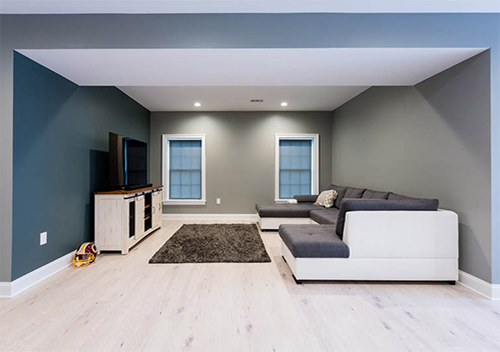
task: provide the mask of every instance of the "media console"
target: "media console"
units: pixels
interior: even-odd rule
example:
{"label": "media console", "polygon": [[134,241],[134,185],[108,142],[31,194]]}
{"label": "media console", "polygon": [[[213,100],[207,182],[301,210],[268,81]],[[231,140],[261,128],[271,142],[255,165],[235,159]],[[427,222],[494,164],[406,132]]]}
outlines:
{"label": "media console", "polygon": [[162,223],[162,186],[153,186],[132,190],[120,190],[105,192],[95,192],[95,244],[99,253],[102,251],[121,251],[122,254],[127,254],[129,249],[150,233],[160,228]]}

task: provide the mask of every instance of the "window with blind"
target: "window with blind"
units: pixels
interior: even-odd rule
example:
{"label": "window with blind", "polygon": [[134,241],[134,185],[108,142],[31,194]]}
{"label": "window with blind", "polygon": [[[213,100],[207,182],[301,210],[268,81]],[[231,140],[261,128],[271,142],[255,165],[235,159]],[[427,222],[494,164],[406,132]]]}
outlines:
{"label": "window with blind", "polygon": [[164,147],[165,159],[164,182],[167,188],[166,197],[166,202],[181,204],[204,204],[204,196],[205,192],[204,187],[204,137],[184,137],[181,135],[166,135],[164,138]]}
{"label": "window with blind", "polygon": [[277,200],[284,200],[293,198],[296,195],[307,195],[317,193],[317,135],[293,136],[277,136],[277,195],[276,193]]}

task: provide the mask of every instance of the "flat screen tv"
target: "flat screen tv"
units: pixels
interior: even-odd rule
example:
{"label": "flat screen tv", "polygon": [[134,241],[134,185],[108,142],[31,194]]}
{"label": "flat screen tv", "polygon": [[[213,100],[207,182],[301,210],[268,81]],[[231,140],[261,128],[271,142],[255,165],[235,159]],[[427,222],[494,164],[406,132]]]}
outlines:
{"label": "flat screen tv", "polygon": [[151,186],[147,181],[147,144],[137,140],[109,132],[109,183],[111,189],[134,189]]}

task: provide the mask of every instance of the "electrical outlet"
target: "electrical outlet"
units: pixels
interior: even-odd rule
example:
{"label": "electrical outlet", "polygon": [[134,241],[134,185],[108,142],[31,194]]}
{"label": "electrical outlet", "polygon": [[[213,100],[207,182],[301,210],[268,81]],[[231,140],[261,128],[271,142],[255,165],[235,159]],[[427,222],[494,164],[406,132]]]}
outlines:
{"label": "electrical outlet", "polygon": [[44,233],[40,233],[40,245],[45,245],[47,242],[47,232],[42,232]]}
{"label": "electrical outlet", "polygon": [[221,203],[221,199],[219,198],[216,199],[216,204],[220,205]]}

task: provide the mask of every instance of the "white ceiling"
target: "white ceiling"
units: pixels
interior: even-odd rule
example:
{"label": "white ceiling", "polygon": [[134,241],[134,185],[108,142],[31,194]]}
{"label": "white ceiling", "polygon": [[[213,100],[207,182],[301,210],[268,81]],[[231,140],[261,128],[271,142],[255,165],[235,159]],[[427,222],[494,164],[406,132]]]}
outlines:
{"label": "white ceiling", "polygon": [[329,48],[325,49],[62,49],[40,50],[20,50],[21,53],[80,85],[153,86],[361,86],[384,85],[413,85],[483,51],[478,48]]}
{"label": "white ceiling", "polygon": [[305,13],[337,12],[358,13],[425,13],[432,12],[436,13],[449,12],[500,12],[500,2],[496,0],[360,0],[325,0],[321,1],[313,0],[221,0],[217,1],[209,0],[75,0],[0,0],[0,13],[20,14],[35,13],[45,14],[80,13]]}
{"label": "white ceiling", "polygon": [[[151,111],[191,111],[195,110],[206,111],[284,111],[288,110],[299,111],[331,111],[364,91],[369,87],[352,86],[348,87],[226,87],[129,87],[121,86],[120,89]],[[200,102],[202,106],[194,109],[194,102]],[[251,99],[262,99],[264,102],[250,102]],[[280,102],[288,102],[288,107],[281,107]]]}
{"label": "white ceiling", "polygon": [[[393,85],[403,86],[414,85],[485,50],[480,48],[330,48],[326,49],[88,49],[20,50],[21,53],[80,85],[97,86],[116,86],[147,108],[153,111],[163,111],[196,110],[192,103],[203,100],[202,110],[282,110],[278,102],[285,101],[289,102],[288,110],[331,110],[341,105],[369,87]],[[249,99],[265,99],[263,104],[250,104]]]}

